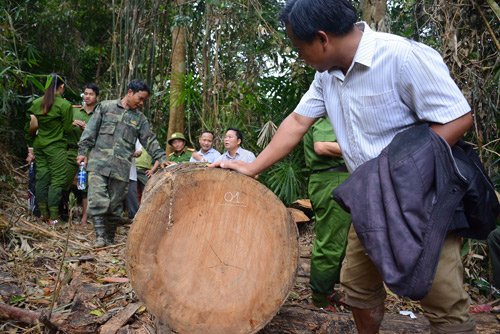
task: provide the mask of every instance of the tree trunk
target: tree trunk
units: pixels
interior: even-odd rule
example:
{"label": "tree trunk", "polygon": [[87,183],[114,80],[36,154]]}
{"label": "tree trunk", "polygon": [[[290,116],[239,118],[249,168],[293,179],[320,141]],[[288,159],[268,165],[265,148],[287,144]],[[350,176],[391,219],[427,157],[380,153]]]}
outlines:
{"label": "tree trunk", "polygon": [[387,2],[384,0],[363,0],[359,3],[362,10],[362,20],[366,22],[370,27],[372,29],[376,31],[386,32],[390,32],[390,28],[389,24],[386,24],[386,12]]}
{"label": "tree trunk", "polygon": [[[182,83],[179,77],[186,76],[186,32],[183,26],[176,26],[173,31],[172,36],[173,41],[172,44],[172,58],[171,81],[170,116],[169,120],[168,133],[167,139],[174,133],[179,132],[184,133],[184,114],[185,108],[184,101],[180,101],[178,97],[182,92]],[[166,148],[167,155],[173,152],[173,147],[167,143]],[[185,2],[185,0],[179,0],[177,3],[180,8]]]}

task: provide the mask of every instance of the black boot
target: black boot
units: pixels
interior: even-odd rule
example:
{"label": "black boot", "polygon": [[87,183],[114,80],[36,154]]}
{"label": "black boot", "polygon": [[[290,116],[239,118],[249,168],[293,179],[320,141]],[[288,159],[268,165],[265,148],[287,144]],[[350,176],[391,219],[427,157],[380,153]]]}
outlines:
{"label": "black boot", "polygon": [[104,217],[100,216],[95,216],[93,220],[94,220],[94,227],[96,234],[96,241],[92,247],[97,248],[104,247],[106,244],[105,238],[106,234],[105,220]]}
{"label": "black boot", "polygon": [[106,224],[106,234],[105,239],[107,247],[108,246],[114,245],[116,231],[119,224],[119,219],[108,218]]}

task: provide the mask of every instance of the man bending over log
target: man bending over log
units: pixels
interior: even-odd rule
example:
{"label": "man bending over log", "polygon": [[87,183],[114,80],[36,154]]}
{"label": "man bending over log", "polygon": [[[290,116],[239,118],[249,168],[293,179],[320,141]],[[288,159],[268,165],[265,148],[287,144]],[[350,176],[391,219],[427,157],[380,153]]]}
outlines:
{"label": "man bending over log", "polygon": [[147,119],[143,113],[138,110],[150,96],[150,89],[144,81],[136,79],[129,82],[127,94],[121,99],[117,100],[104,101],[98,104],[78,143],[79,149],[77,159],[78,165],[83,161],[87,166],[87,154],[90,150],[87,169],[89,173],[88,214],[93,216],[96,235],[95,248],[113,244],[115,234],[122,211],[123,202],[127,194],[132,155],[135,153],[135,146],[137,138],[151,156],[156,160],[161,161],[162,168],[168,164],[165,152],[160,146],[155,135],[151,130]]}
{"label": "man bending over log", "polygon": [[[365,162],[377,157],[399,132],[423,123],[429,123],[432,129],[452,147],[473,123],[468,103],[450,76],[441,56],[434,50],[427,46],[398,36],[372,31],[365,22],[356,23],[356,10],[348,0],[289,0],[278,18],[286,25],[286,32],[301,58],[317,71],[313,82],[295,110],[283,121],[271,142],[252,164],[239,161],[218,161],[211,166],[233,169],[250,176],[255,176],[289,154],[316,120],[328,116],[341,148],[347,168],[350,174]],[[451,231],[446,237],[430,292],[421,302],[425,315],[429,319],[432,333],[476,333],[475,324],[469,313],[469,298],[462,286],[463,280],[462,265],[460,261],[460,239]],[[383,318],[386,293],[382,280],[369,257],[365,253],[355,231],[351,226],[346,253],[346,262],[341,271],[341,282],[346,293],[346,302],[351,308],[359,333],[377,333]]]}

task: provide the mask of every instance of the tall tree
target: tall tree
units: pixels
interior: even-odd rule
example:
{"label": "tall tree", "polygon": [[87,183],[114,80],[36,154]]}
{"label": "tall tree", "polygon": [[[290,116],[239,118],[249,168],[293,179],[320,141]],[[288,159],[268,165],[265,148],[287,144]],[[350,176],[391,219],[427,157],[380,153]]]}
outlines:
{"label": "tall tree", "polygon": [[[172,55],[171,76],[170,91],[171,89],[170,110],[170,114],[167,139],[174,133],[179,132],[184,133],[185,105],[185,101],[181,98],[183,89],[183,83],[186,76],[186,32],[184,26],[184,20],[177,20],[178,24],[174,27],[172,35]],[[177,0],[176,5],[179,11],[178,17],[183,17],[183,11],[186,0]],[[172,146],[167,144],[166,150],[167,154],[171,153],[173,150]]]}

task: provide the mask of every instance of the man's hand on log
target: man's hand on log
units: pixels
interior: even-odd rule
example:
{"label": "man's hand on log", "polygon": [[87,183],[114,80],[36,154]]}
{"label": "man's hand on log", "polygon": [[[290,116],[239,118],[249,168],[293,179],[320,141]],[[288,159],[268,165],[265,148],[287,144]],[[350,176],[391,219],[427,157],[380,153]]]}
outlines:
{"label": "man's hand on log", "polygon": [[256,179],[258,178],[258,174],[255,173],[252,169],[253,165],[245,162],[236,160],[230,161],[224,161],[220,160],[222,161],[217,161],[213,163],[208,166],[210,168],[218,167],[226,169],[231,169],[248,176],[252,177]]}

